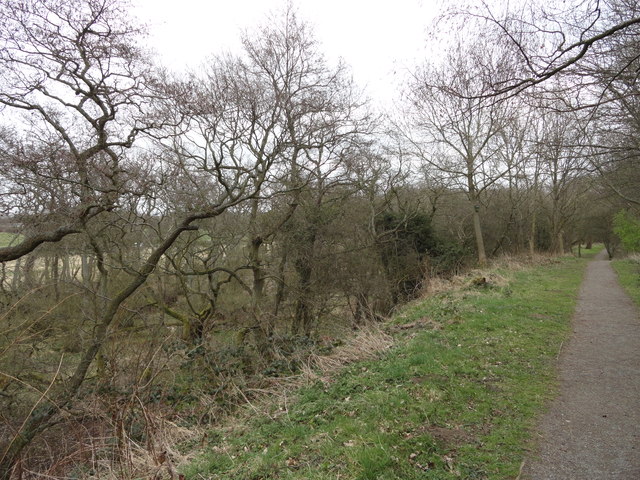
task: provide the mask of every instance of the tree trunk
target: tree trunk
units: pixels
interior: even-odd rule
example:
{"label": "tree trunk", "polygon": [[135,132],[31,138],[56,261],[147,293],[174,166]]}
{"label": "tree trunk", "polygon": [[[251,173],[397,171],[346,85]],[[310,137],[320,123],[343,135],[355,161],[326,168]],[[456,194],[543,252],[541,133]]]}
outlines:
{"label": "tree trunk", "polygon": [[272,319],[269,315],[265,315],[264,306],[264,300],[265,280],[267,276],[261,254],[261,250],[264,240],[258,231],[257,221],[259,206],[259,200],[256,198],[252,200],[251,209],[250,227],[251,235],[249,246],[249,265],[251,269],[253,278],[252,289],[252,312],[255,324],[254,334],[260,352],[264,354],[268,354],[269,347],[268,346],[269,339],[273,334],[274,327]]}
{"label": "tree trunk", "polygon": [[537,222],[537,220],[535,212],[532,216],[529,238],[528,243],[529,241],[529,253],[532,257],[535,255],[536,245]]}
{"label": "tree trunk", "polygon": [[564,254],[565,250],[564,239],[564,233],[561,229],[557,234],[557,253],[562,254]]}
{"label": "tree trunk", "polygon": [[291,330],[293,335],[297,334],[310,335],[313,324],[311,304],[310,305],[311,295],[311,283],[312,269],[307,258],[296,260],[296,267],[299,277],[299,287],[298,285],[299,295],[296,304],[296,308]]}
{"label": "tree trunk", "polygon": [[21,281],[21,264],[22,258],[18,258],[15,262],[11,284],[12,291],[17,292],[19,288]]}
{"label": "tree trunk", "polygon": [[93,268],[92,263],[92,257],[86,254],[81,254],[81,273],[83,285],[88,288],[91,284],[92,278],[92,272]]}
{"label": "tree trunk", "polygon": [[32,254],[27,257],[24,267],[23,274],[24,280],[24,284],[28,290],[35,286],[34,269],[36,259],[35,255]]}
{"label": "tree trunk", "polygon": [[287,249],[283,249],[282,257],[279,263],[278,268],[278,273],[276,281],[277,285],[277,288],[275,296],[274,313],[274,317],[277,318],[281,305],[284,300],[285,296],[285,281],[284,277],[285,273],[285,269],[287,261]]}
{"label": "tree trunk", "polygon": [[54,289],[55,300],[58,301],[60,297],[60,290],[59,283],[60,279],[59,270],[59,256],[55,254],[51,260],[51,279],[53,283]]}
{"label": "tree trunk", "polygon": [[474,232],[476,243],[478,258],[478,263],[481,265],[485,265],[487,260],[484,242],[480,219],[479,212],[479,204],[474,204],[473,217]]}
{"label": "tree trunk", "polygon": [[264,296],[264,292],[266,273],[263,266],[260,254],[260,250],[262,243],[262,239],[258,236],[252,239],[249,247],[250,251],[249,255],[250,265],[253,277],[252,282],[252,308],[255,317],[259,319],[261,316]]}
{"label": "tree trunk", "polygon": [[51,260],[49,256],[45,256],[44,258],[43,256],[44,266],[40,274],[39,284],[46,284],[51,282],[51,270],[50,268]]}
{"label": "tree trunk", "polygon": [[486,253],[483,236],[479,213],[480,209],[479,194],[474,181],[474,158],[470,154],[467,159],[467,178],[468,198],[471,204],[473,211],[473,225],[479,265],[481,266],[486,264]]}
{"label": "tree trunk", "polygon": [[62,267],[60,277],[63,282],[71,280],[72,276],[70,262],[70,257],[68,249],[65,249],[62,256]]}

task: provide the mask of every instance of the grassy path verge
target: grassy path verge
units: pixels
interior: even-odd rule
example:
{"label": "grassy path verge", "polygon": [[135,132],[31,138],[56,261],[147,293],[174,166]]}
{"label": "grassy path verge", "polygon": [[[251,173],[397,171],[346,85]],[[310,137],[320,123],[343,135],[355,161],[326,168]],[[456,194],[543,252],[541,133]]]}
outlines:
{"label": "grassy path verge", "polygon": [[256,417],[236,427],[211,431],[203,457],[183,470],[188,479],[390,479],[515,479],[526,451],[530,426],[555,388],[555,363],[562,344],[567,338],[587,255],[584,259],[565,258],[518,271],[494,270],[488,274],[488,287],[466,287],[414,303],[399,314],[387,328],[396,344],[375,360],[352,364],[329,382],[319,382],[298,392],[296,400],[273,411],[269,418]]}
{"label": "grassy path verge", "polygon": [[623,287],[636,304],[640,306],[640,257],[636,257],[632,258],[618,259],[612,261],[612,265],[618,276],[619,281]]}

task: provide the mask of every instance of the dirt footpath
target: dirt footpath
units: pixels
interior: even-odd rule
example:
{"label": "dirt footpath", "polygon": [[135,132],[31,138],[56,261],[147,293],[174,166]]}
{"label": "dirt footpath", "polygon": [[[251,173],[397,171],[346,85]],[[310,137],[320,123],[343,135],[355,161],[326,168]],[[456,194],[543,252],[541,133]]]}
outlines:
{"label": "dirt footpath", "polygon": [[564,345],[560,357],[560,396],[550,404],[550,410],[540,421],[538,433],[540,437],[538,451],[533,453],[526,461],[520,478],[532,480],[607,480],[611,479],[640,480],[640,319],[638,310],[620,286],[604,251],[588,265],[585,279],[581,289],[573,325],[574,333],[570,341]]}

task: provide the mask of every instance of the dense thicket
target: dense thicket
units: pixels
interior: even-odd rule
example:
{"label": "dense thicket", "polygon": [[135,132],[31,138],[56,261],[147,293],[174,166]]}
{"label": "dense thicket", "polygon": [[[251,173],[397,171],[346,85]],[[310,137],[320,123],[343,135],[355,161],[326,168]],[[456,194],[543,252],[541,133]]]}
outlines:
{"label": "dense thicket", "polygon": [[[143,31],[131,22],[125,4],[117,0],[33,0],[0,5],[0,231],[0,445],[0,478],[83,475],[82,468],[118,468],[119,478],[134,475],[131,444],[143,445],[157,463],[163,447],[158,425],[177,418],[189,425],[209,422],[272,377],[297,371],[311,352],[336,345],[347,331],[385,317],[398,305],[425,290],[430,276],[447,276],[498,254],[566,253],[582,243],[603,241],[613,255],[618,242],[611,225],[618,210],[616,229],[629,249],[625,227],[636,223],[638,204],[638,38],[637,6],[620,0],[594,5],[582,2],[532,18],[484,10],[459,14],[479,23],[475,43],[460,37],[441,59],[419,66],[406,84],[401,110],[383,117],[366,101],[343,64],[326,61],[312,33],[291,7],[244,37],[242,52],[212,57],[198,73],[176,78],[155,67],[139,44]],[[530,38],[545,37],[549,52],[538,52]],[[548,34],[551,21],[565,37]],[[567,50],[567,37],[578,42]]]}

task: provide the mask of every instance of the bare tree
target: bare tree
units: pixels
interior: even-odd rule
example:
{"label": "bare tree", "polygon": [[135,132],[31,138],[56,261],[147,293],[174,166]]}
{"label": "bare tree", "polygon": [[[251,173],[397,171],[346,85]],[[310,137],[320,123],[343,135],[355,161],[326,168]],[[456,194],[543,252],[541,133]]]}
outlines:
{"label": "bare tree", "polygon": [[[309,27],[297,18],[295,10],[290,6],[251,35],[245,34],[243,40],[244,52],[240,57],[225,56],[216,58],[211,66],[209,75],[203,82],[206,96],[217,101],[222,98],[235,108],[217,126],[218,135],[226,135],[236,149],[230,155],[241,155],[245,158],[270,158],[274,165],[270,177],[261,186],[260,195],[253,198],[247,206],[248,228],[246,243],[247,268],[251,271],[252,310],[255,321],[255,331],[263,337],[262,343],[273,334],[274,324],[265,290],[272,279],[278,284],[275,304],[281,302],[283,289],[282,276],[274,272],[271,255],[265,254],[266,247],[274,245],[285,224],[291,220],[300,205],[303,192],[319,181],[318,176],[328,178],[337,170],[340,159],[339,150],[348,148],[367,127],[367,113],[362,110],[358,95],[344,65],[331,66],[322,55]],[[278,262],[280,271],[286,263],[284,259]],[[285,209],[276,212],[276,207],[285,204]]]}
{"label": "bare tree", "polygon": [[[122,153],[130,147],[141,132],[153,126],[148,99],[153,93],[154,80],[144,54],[132,40],[143,32],[128,21],[124,7],[118,0],[91,0],[79,4],[69,1],[34,0],[27,2],[5,2],[0,8],[0,19],[3,47],[0,53],[0,104],[3,108],[0,120],[15,127],[3,129],[0,156],[2,164],[3,188],[0,209],[4,215],[21,215],[21,220],[31,226],[21,244],[0,249],[0,261],[12,260],[32,251],[43,242],[55,242],[82,229],[82,223],[116,206],[119,192],[127,189],[128,178],[126,161]],[[51,192],[47,198],[39,198],[38,192],[49,187]]]}
{"label": "bare tree", "polygon": [[[582,78],[578,84],[566,84],[567,89],[572,89],[593,83],[594,78],[588,76],[592,64],[598,60],[611,44],[636,35],[640,24],[640,11],[636,2],[627,0],[615,0],[595,1],[575,0],[552,5],[543,2],[516,6],[485,1],[466,9],[450,9],[446,18],[470,27],[469,23],[475,21],[481,30],[485,31],[496,41],[512,52],[519,66],[508,79],[499,79],[492,83],[492,88],[479,94],[485,98],[506,95],[517,95],[535,86],[544,84],[550,80],[570,76]],[[629,66],[622,63],[610,68],[614,78],[623,73]]]}
{"label": "bare tree", "polygon": [[413,75],[406,92],[410,126],[401,127],[413,153],[423,162],[454,179],[459,187],[465,191],[470,203],[479,262],[483,264],[487,260],[480,219],[481,194],[501,179],[509,171],[499,160],[497,153],[501,147],[500,136],[512,113],[508,105],[502,102],[486,103],[481,97],[496,77],[507,75],[510,69],[509,57],[498,49],[491,51],[477,43],[467,45],[459,44],[456,49],[451,49],[440,65],[428,65],[420,69]]}
{"label": "bare tree", "polygon": [[[16,430],[0,446],[0,478],[7,479],[23,451],[40,434],[52,426],[82,397],[82,387],[93,368],[101,369],[96,359],[117,326],[113,323],[125,302],[145,283],[182,233],[198,229],[197,221],[218,216],[259,193],[275,160],[270,156],[234,155],[234,146],[215,129],[215,121],[203,126],[202,115],[220,119],[231,114],[236,104],[205,104],[191,89],[180,84],[164,87],[165,95],[151,97],[145,83],[151,80],[151,71],[134,45],[138,30],[129,25],[122,5],[114,1],[65,2],[37,0],[27,3],[2,4],[1,10],[6,46],[1,52],[3,66],[0,99],[8,111],[25,111],[24,132],[4,130],[2,150],[5,211],[30,222],[35,233],[18,246],[3,250],[2,261],[17,258],[35,249],[43,241],[58,240],[71,233],[83,232],[84,241],[95,260],[97,272],[87,291],[95,305],[87,340],[74,360],[63,362],[44,392],[18,422]],[[160,123],[175,126],[163,134],[184,133],[155,157],[124,155],[139,134]],[[161,115],[160,99],[172,116],[149,118],[151,108]],[[169,210],[169,199],[183,196],[180,208]],[[145,243],[132,252],[130,244]]]}
{"label": "bare tree", "polygon": [[567,246],[565,239],[569,233],[569,226],[580,217],[580,199],[590,184],[581,180],[586,178],[587,161],[584,154],[585,148],[581,146],[581,140],[580,121],[574,117],[550,111],[546,111],[541,118],[540,138],[536,139],[535,154],[539,163],[541,179],[543,187],[542,193],[548,200],[548,217],[550,226],[551,250],[559,254],[564,253]]}
{"label": "bare tree", "polygon": [[621,198],[624,204],[636,206],[640,204],[637,194],[639,181],[634,166],[638,158],[637,130],[638,64],[638,33],[640,29],[640,8],[637,2],[626,0],[608,0],[590,1],[576,0],[552,5],[538,3],[516,6],[487,2],[462,10],[451,11],[446,20],[470,23],[485,30],[488,36],[511,52],[518,65],[510,78],[493,80],[491,88],[477,96],[491,102],[499,98],[527,95],[544,98],[547,108],[563,112],[574,121],[578,120],[583,132],[575,139],[580,145],[574,145],[589,161],[590,170],[600,174],[600,181]]}
{"label": "bare tree", "polygon": [[[523,102],[518,102],[517,115],[513,115],[500,134],[501,147],[496,153],[501,164],[505,166],[506,172],[503,178],[490,194],[493,205],[489,209],[492,213],[494,240],[492,256],[500,250],[507,252],[520,252],[528,241],[529,251],[532,255],[535,250],[535,235],[539,204],[535,199],[539,188],[539,171],[534,158],[531,139],[537,113]],[[494,236],[499,233],[499,237]]]}

